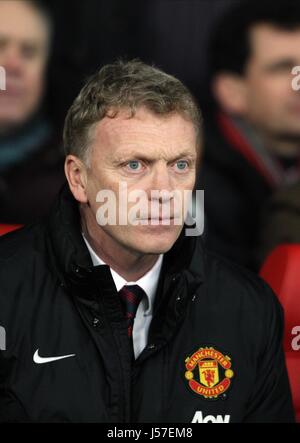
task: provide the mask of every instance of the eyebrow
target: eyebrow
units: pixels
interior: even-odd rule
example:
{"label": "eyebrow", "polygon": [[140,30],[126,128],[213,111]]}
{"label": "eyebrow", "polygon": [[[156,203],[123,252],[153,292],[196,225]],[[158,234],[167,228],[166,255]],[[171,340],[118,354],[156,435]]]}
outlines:
{"label": "eyebrow", "polygon": [[13,41],[17,41],[18,43],[19,44],[34,47],[38,47],[42,46],[40,39],[32,37],[24,37],[16,39],[16,38],[11,36],[7,34],[0,33],[0,41],[5,43],[9,43]]}
{"label": "eyebrow", "polygon": [[[120,156],[115,159],[114,163],[122,163],[133,159],[138,160],[140,160],[151,163],[152,163],[158,160],[157,159],[153,157],[145,155],[145,153],[140,154],[135,152],[131,152],[133,153],[124,154]],[[172,163],[183,158],[186,158],[192,160],[190,161],[196,160],[197,156],[197,154],[194,155],[187,151],[183,151],[174,157],[169,159],[168,162]]]}
{"label": "eyebrow", "polygon": [[297,65],[297,61],[291,58],[282,58],[281,60],[270,62],[267,65],[266,63],[265,69],[269,71],[273,71],[282,68],[287,68],[289,69]]}

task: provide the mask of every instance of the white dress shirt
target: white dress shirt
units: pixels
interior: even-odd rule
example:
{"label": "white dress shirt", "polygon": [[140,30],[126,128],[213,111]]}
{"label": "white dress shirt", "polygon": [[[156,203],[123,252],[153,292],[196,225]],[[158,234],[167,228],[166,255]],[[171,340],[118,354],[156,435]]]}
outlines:
{"label": "white dress shirt", "polygon": [[[154,266],[142,277],[138,280],[134,282],[129,282],[127,281],[111,268],[110,269],[116,288],[118,292],[126,285],[138,285],[143,289],[146,295],[142,300],[139,305],[134,322],[132,339],[133,337],[133,342],[135,357],[136,359],[145,347],[148,339],[148,333],[153,314],[153,307],[161,268],[163,260],[163,255],[160,255]],[[106,264],[96,253],[83,234],[83,237],[88,249],[94,266],[104,265]]]}

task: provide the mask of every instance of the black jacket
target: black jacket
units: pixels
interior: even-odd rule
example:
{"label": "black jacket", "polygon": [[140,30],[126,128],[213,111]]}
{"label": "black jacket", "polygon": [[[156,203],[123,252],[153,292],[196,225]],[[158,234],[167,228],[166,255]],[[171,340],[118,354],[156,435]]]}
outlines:
{"label": "black jacket", "polygon": [[[37,422],[186,422],[209,416],[237,422],[283,422],[294,421],[288,381],[281,345],[282,331],[282,311],[270,288],[254,275],[221,261],[205,252],[199,239],[181,236],[170,252],[165,255],[147,346],[135,362],[131,365],[126,323],[108,266],[93,267],[88,251],[81,236],[78,207],[70,193],[65,189],[47,221],[27,228],[2,238],[0,242],[0,324],[6,331],[6,350],[0,351],[0,422],[32,421]],[[75,354],[75,356],[44,364],[34,363],[33,357],[37,350],[40,357],[50,358]]]}

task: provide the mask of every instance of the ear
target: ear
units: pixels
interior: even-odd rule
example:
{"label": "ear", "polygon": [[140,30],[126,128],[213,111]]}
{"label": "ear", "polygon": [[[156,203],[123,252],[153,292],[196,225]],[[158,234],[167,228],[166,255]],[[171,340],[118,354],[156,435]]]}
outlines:
{"label": "ear", "polygon": [[244,116],[247,112],[247,91],[245,79],[241,76],[229,73],[222,73],[217,75],[214,79],[212,84],[212,88],[214,95],[222,109],[230,114],[241,116]]}
{"label": "ear", "polygon": [[83,203],[87,203],[87,172],[86,167],[81,160],[77,157],[73,155],[67,155],[65,162],[65,174],[71,191],[74,197],[78,202]]}

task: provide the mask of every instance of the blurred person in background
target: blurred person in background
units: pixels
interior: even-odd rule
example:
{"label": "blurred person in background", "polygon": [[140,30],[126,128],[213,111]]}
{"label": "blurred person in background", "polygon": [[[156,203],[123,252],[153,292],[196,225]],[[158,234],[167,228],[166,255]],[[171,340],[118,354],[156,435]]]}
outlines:
{"label": "blurred person in background", "polygon": [[292,89],[292,68],[300,64],[300,2],[292,0],[279,2],[243,1],[224,15],[217,25],[212,37],[209,54],[210,60],[210,84],[214,103],[212,111],[205,116],[206,131],[204,168],[197,186],[206,190],[206,209],[208,224],[206,239],[209,248],[255,270],[257,266],[254,252],[257,246],[259,225],[259,214],[264,204],[274,191],[300,179],[300,93]]}
{"label": "blurred person in background", "polygon": [[269,254],[278,246],[282,244],[293,243],[300,243],[300,181],[295,184],[280,191],[274,194],[264,209],[262,216],[259,249],[259,261],[262,264]]}
{"label": "blurred person in background", "polygon": [[44,215],[61,185],[63,181],[63,157],[53,130],[44,110],[44,97],[46,86],[46,71],[51,45],[52,25],[50,17],[44,8],[38,1],[24,0],[0,0],[0,66],[4,68],[6,75],[6,90],[0,92],[0,223],[29,223],[37,217]]}

